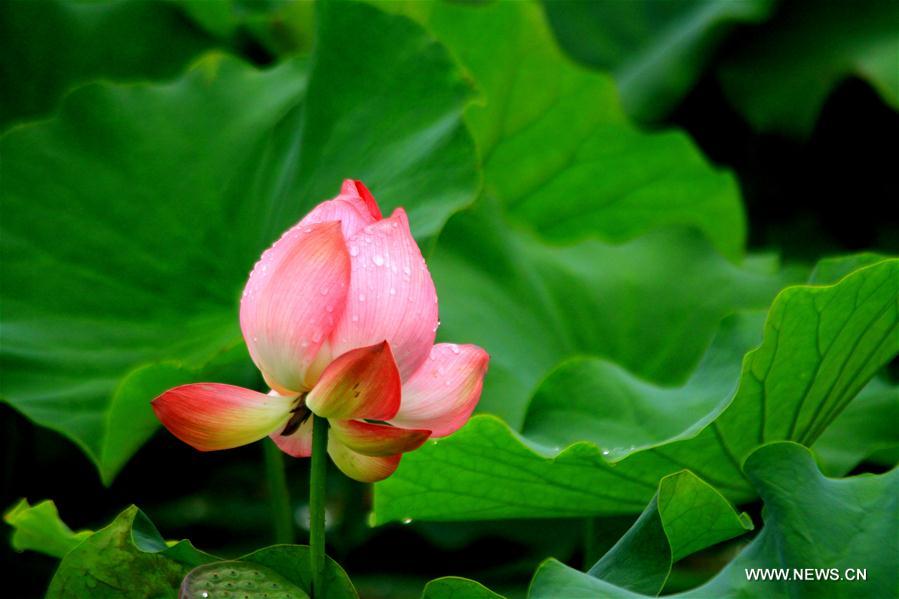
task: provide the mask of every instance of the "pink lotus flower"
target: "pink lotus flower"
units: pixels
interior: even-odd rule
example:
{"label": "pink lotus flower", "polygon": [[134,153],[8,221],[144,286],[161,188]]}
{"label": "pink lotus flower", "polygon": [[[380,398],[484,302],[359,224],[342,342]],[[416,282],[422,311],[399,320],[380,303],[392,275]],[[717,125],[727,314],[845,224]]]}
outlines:
{"label": "pink lotus flower", "polygon": [[311,414],[330,420],[328,453],[344,474],[364,482],[382,480],[394,472],[403,453],[418,448],[427,438],[449,435],[466,422],[479,399],[489,358],[484,350],[474,345],[434,344],[438,320],[437,298],[433,282],[401,208],[385,219],[373,197],[361,182],[346,180],[337,198],[321,203],[263,254],[251,273],[241,301],[240,323],[251,357],[272,390],[267,394],[226,384],[200,383],[171,388],[151,402],[158,419],[179,439],[202,451],[229,449],[270,436],[285,453],[299,458],[311,455]]}

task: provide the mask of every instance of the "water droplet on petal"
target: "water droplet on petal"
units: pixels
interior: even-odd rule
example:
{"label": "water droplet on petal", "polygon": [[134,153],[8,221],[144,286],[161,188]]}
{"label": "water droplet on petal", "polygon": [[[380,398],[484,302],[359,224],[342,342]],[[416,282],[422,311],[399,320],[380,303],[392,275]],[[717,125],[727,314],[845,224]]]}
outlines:
{"label": "water droplet on petal", "polygon": [[383,256],[379,255],[374,255],[372,258],[372,262],[377,266],[381,266],[384,264],[384,260]]}
{"label": "water droplet on petal", "polygon": [[396,293],[396,289],[392,287],[389,290],[389,294],[391,295],[395,295]]}
{"label": "water droplet on petal", "polygon": [[364,302],[366,299],[366,298],[365,294],[359,294],[358,299],[360,302]]}
{"label": "water droplet on petal", "polygon": [[354,257],[358,255],[359,251],[358,247],[354,246],[350,246],[349,250],[349,254]]}
{"label": "water droplet on petal", "polygon": [[449,347],[453,354],[459,355],[460,353],[460,349],[458,345],[456,344],[450,344]]}

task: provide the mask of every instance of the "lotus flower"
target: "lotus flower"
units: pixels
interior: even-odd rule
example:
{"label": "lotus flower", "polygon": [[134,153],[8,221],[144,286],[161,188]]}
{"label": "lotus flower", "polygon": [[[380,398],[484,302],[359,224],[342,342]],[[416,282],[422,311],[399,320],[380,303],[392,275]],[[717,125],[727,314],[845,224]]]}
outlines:
{"label": "lotus flower", "polygon": [[475,345],[434,344],[439,319],[435,287],[402,208],[384,219],[374,198],[361,182],[346,180],[338,196],[317,206],[267,250],[252,270],[241,300],[240,325],[251,356],[271,390],[268,394],[227,384],[199,383],[172,388],[151,402],[158,419],[177,437],[202,452],[237,447],[270,436],[282,451],[297,458],[311,455],[311,414],[330,420],[328,452],[337,466],[352,479],[368,482],[384,479],[395,471],[403,453],[415,449],[431,437],[447,436],[465,423],[479,400],[489,355]]}

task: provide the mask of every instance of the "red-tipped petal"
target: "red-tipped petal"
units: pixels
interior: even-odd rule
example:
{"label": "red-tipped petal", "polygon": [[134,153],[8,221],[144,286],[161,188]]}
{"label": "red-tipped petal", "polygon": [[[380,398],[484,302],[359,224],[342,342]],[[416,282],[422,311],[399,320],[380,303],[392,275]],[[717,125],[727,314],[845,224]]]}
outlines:
{"label": "red-tipped petal", "polygon": [[331,420],[331,433],[335,440],[339,441],[349,449],[361,454],[369,456],[388,456],[407,452],[419,448],[430,435],[430,430],[412,429],[407,429],[386,425],[370,423],[357,420]]}
{"label": "red-tipped petal", "polygon": [[361,418],[377,420],[388,420],[396,415],[401,402],[401,383],[398,371],[389,345],[383,341],[377,344],[352,350],[341,355],[327,366],[316,385],[306,398],[306,406],[317,415],[325,418],[344,419]]}
{"label": "red-tipped petal", "polygon": [[429,357],[414,375],[404,383],[401,407],[396,417],[391,419],[391,423],[401,427],[431,429],[433,437],[442,437],[450,434],[466,423],[480,398],[484,376],[489,362],[489,355],[480,347],[473,345],[437,344],[432,349]]}
{"label": "red-tipped petal", "polygon": [[312,417],[303,422],[297,430],[291,434],[286,436],[279,434],[283,431],[283,427],[270,435],[270,437],[283,452],[293,457],[299,458],[306,457],[310,457],[312,453]]}
{"label": "red-tipped petal", "polygon": [[352,275],[344,313],[331,336],[331,344],[335,355],[359,347],[367,346],[385,339],[390,343],[402,378],[406,381],[427,357],[434,340],[438,316],[437,297],[433,282],[417,245],[411,234],[405,212],[399,208],[391,217],[365,227],[347,241],[352,265]]}
{"label": "red-tipped petal", "polygon": [[352,196],[358,198],[365,207],[367,212],[371,215],[374,220],[380,220],[383,218],[382,213],[375,199],[371,193],[361,181],[348,179],[343,182],[341,190],[341,195]]}
{"label": "red-tipped petal", "polygon": [[263,438],[286,424],[294,398],[275,395],[268,395],[240,387],[215,383],[200,383],[180,386],[167,391],[152,401],[152,407],[156,415],[165,427],[179,439],[201,451],[208,451],[228,449],[248,444]]}
{"label": "red-tipped petal", "polygon": [[283,394],[297,393],[309,388],[307,373],[321,346],[327,339],[343,312],[350,279],[350,260],[339,222],[327,222],[293,227],[265,252],[251,273],[241,302],[240,323],[250,354],[272,388]]}
{"label": "red-tipped petal", "polygon": [[353,451],[332,437],[328,443],[328,452],[334,462],[343,473],[355,480],[369,483],[383,480],[390,476],[397,468],[401,458],[401,454],[377,457],[363,455]]}

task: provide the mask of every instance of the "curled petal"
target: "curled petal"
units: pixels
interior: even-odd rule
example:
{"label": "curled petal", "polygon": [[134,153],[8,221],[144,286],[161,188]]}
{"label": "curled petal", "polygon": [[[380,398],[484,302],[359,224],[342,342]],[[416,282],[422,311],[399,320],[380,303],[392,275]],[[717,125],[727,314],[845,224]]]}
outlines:
{"label": "curled petal", "polygon": [[180,386],[167,391],[152,401],[152,407],[156,415],[165,427],[179,439],[201,451],[229,449],[247,444],[263,438],[287,423],[294,398],[275,395],[268,395],[240,387],[215,383],[199,383]]}
{"label": "curled petal", "polygon": [[352,350],[341,355],[327,366],[318,382],[306,398],[306,406],[319,417],[340,419],[363,418],[377,420],[388,420],[396,415],[401,402],[401,383],[398,371],[389,345],[383,341],[377,344]]}
{"label": "curled petal", "polygon": [[328,222],[306,225],[300,224],[289,230],[264,254],[251,273],[241,302],[240,317],[241,328],[251,356],[270,386],[281,394],[295,394],[309,388],[308,370],[343,312],[350,278],[350,262],[339,222]]}
{"label": "curled petal", "polygon": [[407,452],[416,449],[422,445],[430,435],[430,431],[417,429],[406,429],[397,427],[354,420],[331,420],[331,433],[335,439],[351,450],[367,456],[388,456]]}
{"label": "curled petal", "polygon": [[334,462],[342,472],[349,477],[361,482],[376,482],[387,478],[396,470],[401,458],[401,454],[379,457],[362,455],[348,448],[332,437],[328,441],[328,452]]}
{"label": "curled petal", "polygon": [[312,453],[312,420],[310,417],[298,427],[297,430],[286,436],[281,434],[283,428],[278,429],[269,436],[283,452],[293,457],[299,458],[304,457],[310,457]]}
{"label": "curled petal", "polygon": [[347,241],[352,265],[352,274],[344,312],[331,337],[331,344],[335,355],[387,339],[393,351],[402,379],[406,380],[425,360],[434,341],[438,315],[437,298],[433,282],[417,245],[411,234],[405,212],[398,208],[391,217],[367,226]]}
{"label": "curled petal", "polygon": [[483,380],[489,361],[489,355],[480,347],[473,345],[436,344],[431,351],[430,356],[413,376],[404,383],[401,409],[391,423],[401,427],[431,429],[433,437],[442,437],[450,434],[466,423],[481,396]]}
{"label": "curled petal", "polygon": [[383,219],[382,213],[375,199],[371,193],[361,181],[348,179],[343,181],[341,189],[341,196],[345,196],[358,199],[367,211],[375,221]]}

